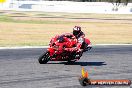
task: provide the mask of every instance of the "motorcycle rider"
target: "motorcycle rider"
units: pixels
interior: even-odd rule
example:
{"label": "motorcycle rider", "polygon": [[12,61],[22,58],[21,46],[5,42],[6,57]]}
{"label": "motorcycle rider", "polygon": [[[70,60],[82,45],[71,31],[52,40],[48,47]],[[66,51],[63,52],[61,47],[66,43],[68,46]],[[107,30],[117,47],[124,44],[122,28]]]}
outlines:
{"label": "motorcycle rider", "polygon": [[73,29],[73,34],[77,39],[78,40],[77,47],[81,49],[82,46],[84,42],[84,39],[85,35],[82,31],[80,26],[75,26]]}
{"label": "motorcycle rider", "polygon": [[84,38],[85,36],[84,31],[83,33],[80,26],[74,26],[73,30],[73,34],[77,39],[78,40],[77,47],[81,49],[82,51],[86,51],[91,49],[92,48],[89,44],[89,48],[88,46],[85,50],[83,50],[86,45]]}

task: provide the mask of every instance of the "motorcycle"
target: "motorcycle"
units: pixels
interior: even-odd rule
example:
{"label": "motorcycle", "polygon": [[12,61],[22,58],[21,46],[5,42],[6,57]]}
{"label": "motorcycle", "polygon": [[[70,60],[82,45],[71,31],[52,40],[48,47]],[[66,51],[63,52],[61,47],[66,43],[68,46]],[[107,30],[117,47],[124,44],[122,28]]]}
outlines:
{"label": "motorcycle", "polygon": [[85,50],[86,52],[88,48],[89,43],[90,45],[90,40],[85,38],[84,37],[85,43],[84,41],[81,47],[81,49],[80,49],[76,47],[75,47],[78,42],[78,41],[73,34],[68,33],[66,34],[58,35],[51,39],[49,46],[49,47],[46,52],[45,52],[40,56],[38,60],[40,64],[45,64],[49,61],[63,61],[74,62],[78,60],[79,60]]}

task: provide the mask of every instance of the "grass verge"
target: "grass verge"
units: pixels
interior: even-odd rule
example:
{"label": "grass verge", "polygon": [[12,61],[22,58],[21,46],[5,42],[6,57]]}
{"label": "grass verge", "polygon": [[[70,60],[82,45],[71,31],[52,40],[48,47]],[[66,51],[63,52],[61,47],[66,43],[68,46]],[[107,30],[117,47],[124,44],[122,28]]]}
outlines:
{"label": "grass verge", "polygon": [[[72,32],[72,30],[73,26],[78,25],[80,25],[88,38],[90,38],[91,42],[94,44],[101,44],[99,43],[106,44],[131,44],[132,42],[132,26],[131,20],[101,20],[96,20],[96,18],[101,19],[109,18],[110,19],[124,19],[123,16],[125,15],[122,15],[118,17],[115,15],[110,15],[92,14],[77,14],[57,13],[52,13],[54,14],[49,13],[41,14],[39,12],[39,16],[45,16],[42,18],[35,18],[31,16],[23,17],[20,16],[22,14],[17,14],[18,15],[17,17],[15,13],[15,16],[5,15],[1,15],[0,18],[0,46],[39,46],[48,45],[49,42],[51,38],[58,34],[61,34],[67,32]],[[85,18],[93,18],[89,20],[83,19],[78,19],[78,18]],[[127,15],[127,19],[129,18],[131,19],[131,15]],[[77,19],[69,19],[75,17]],[[49,15],[51,18],[47,18]]]}

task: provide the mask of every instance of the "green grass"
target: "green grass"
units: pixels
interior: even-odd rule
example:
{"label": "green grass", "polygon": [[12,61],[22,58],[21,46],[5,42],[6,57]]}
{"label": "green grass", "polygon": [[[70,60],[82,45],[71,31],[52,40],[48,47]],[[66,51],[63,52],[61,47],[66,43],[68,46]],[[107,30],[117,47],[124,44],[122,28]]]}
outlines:
{"label": "green grass", "polygon": [[[54,21],[50,20],[52,21],[48,20],[32,20],[34,19],[29,20],[25,20],[13,19],[12,17],[8,16],[0,16],[0,22],[5,22],[18,23],[22,23],[35,24],[69,24],[73,22],[60,21],[58,20],[59,21]],[[39,19],[39,18],[38,17],[38,19]]]}
{"label": "green grass", "polygon": [[0,21],[3,22],[13,22],[13,19],[10,17],[1,15],[0,17]]}
{"label": "green grass", "polygon": [[[0,33],[0,46],[39,46],[48,45],[49,42],[52,37],[58,34],[61,34],[67,32],[72,32],[72,30],[73,26],[78,25],[82,26],[82,30],[85,32],[86,36],[87,37],[91,39],[92,44],[101,44],[99,43],[106,44],[132,44],[132,24],[131,20],[126,20],[128,19],[132,19],[132,15],[119,15],[99,14],[84,14],[64,13],[47,13],[33,12],[29,13],[25,12],[23,13],[18,12],[14,12],[10,14],[4,14],[0,15],[0,28],[1,26]],[[127,19],[125,20],[110,20],[112,21],[107,20],[103,21],[98,20],[98,21],[92,19],[97,19]],[[91,18],[89,22],[89,20],[81,19],[82,20],[76,19],[72,19],[74,18]],[[50,18],[45,18],[47,17],[52,17]],[[42,18],[38,17],[41,16],[42,16]]]}
{"label": "green grass", "polygon": [[[36,15],[43,16],[49,16],[58,17],[71,18],[124,18],[122,19],[131,18],[132,20],[132,15],[130,14],[101,14],[87,13],[50,13],[44,12],[43,14],[43,12],[35,14],[36,12],[35,11],[34,15],[38,16]],[[33,15],[33,12],[32,13]]]}
{"label": "green grass", "polygon": [[[28,20],[14,19],[12,18],[14,17],[1,15],[0,18],[0,22],[5,22],[18,23],[23,23],[36,24],[68,24],[73,22],[60,21],[58,20],[59,21],[55,20],[57,21],[50,20],[52,21],[48,20],[34,20],[32,19]],[[38,19],[39,19],[39,18],[38,17]]]}

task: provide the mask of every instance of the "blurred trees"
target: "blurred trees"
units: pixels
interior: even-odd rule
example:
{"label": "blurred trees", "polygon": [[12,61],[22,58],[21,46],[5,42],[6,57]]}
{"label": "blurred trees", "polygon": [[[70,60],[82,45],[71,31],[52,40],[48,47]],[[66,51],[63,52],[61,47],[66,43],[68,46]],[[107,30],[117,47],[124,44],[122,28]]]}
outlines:
{"label": "blurred trees", "polygon": [[107,0],[113,4],[114,4],[115,2],[118,7],[121,3],[125,3],[123,4],[126,5],[131,1],[129,0]]}
{"label": "blurred trees", "polygon": [[108,2],[112,3],[114,7],[113,6],[113,11],[118,11],[119,7],[123,6],[127,6],[127,4],[131,1],[129,0],[108,0]]}
{"label": "blurred trees", "polygon": [[84,2],[105,2],[118,3],[122,3],[129,4],[127,3],[132,2],[132,0],[44,0],[47,1],[71,1]]}

